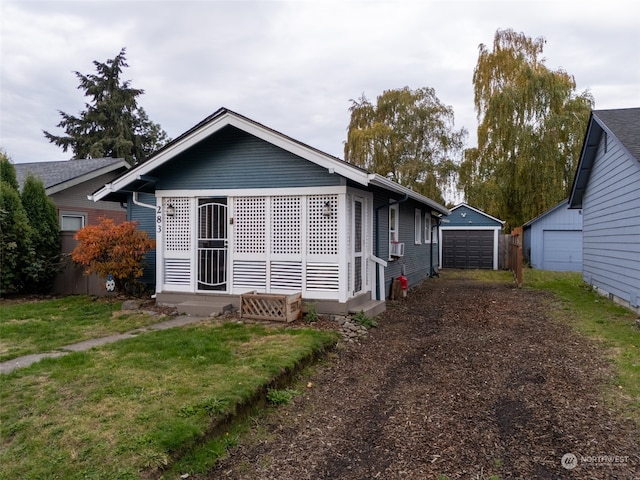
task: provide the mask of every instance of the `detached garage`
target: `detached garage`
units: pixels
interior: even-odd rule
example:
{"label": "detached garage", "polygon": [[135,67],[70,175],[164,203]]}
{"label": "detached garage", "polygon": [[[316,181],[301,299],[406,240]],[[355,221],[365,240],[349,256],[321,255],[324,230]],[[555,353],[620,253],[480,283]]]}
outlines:
{"label": "detached garage", "polygon": [[524,245],[524,257],[529,263],[532,268],[543,270],[560,271],[582,271],[582,216],[580,210],[568,210],[568,199],[559,204],[527,223],[523,227]]}
{"label": "detached garage", "polygon": [[498,252],[499,238],[504,222],[466,204],[462,203],[452,208],[451,213],[443,222],[440,228],[440,244],[442,245],[440,263],[443,268],[470,269],[498,269]]}

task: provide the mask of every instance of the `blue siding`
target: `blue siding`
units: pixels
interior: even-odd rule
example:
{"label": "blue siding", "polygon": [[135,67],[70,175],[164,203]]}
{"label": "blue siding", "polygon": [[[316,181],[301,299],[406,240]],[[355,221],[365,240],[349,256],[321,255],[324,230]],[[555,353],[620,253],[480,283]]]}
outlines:
{"label": "blue siding", "polygon": [[240,130],[230,126],[225,128],[186,151],[164,166],[157,169],[153,174],[160,179],[156,187],[160,190],[185,189],[222,189],[307,187],[340,185],[342,181],[340,176],[329,173],[326,169]]}
{"label": "blue siding", "polygon": [[[582,271],[582,216],[579,210],[568,210],[568,202],[564,202],[525,225],[525,253],[532,268],[559,271]],[[564,238],[560,250],[552,239],[559,239]]]}
{"label": "blue siding", "polygon": [[494,219],[488,215],[462,204],[451,209],[451,213],[446,219],[450,222],[445,225],[448,227],[467,227],[471,228],[476,227],[502,227],[502,223]]}
{"label": "blue siding", "polygon": [[[128,203],[127,216],[129,220],[134,220],[139,223],[138,228],[148,233],[151,239],[156,240],[156,235],[155,210],[134,204],[130,194]],[[156,250],[154,249],[148,252],[145,259],[146,264],[143,275],[139,280],[147,285],[151,287],[155,286],[156,278]],[[154,195],[142,193],[138,195],[138,201],[150,205],[156,205],[156,199]]]}
{"label": "blue siding", "polygon": [[[420,209],[422,213],[422,218],[424,222],[424,214],[430,210],[414,201],[408,200],[398,204],[399,210],[399,241],[405,243],[405,253],[403,257],[389,261],[389,203],[400,200],[400,197],[389,197],[386,192],[375,190],[374,195],[374,211],[378,210],[378,226],[375,225],[375,212],[374,216],[374,236],[380,235],[378,246],[378,257],[388,261],[388,265],[385,271],[385,297],[389,297],[392,280],[402,274],[403,266],[410,287],[414,286],[430,276],[431,262],[438,270],[438,250],[437,233],[433,233],[433,243],[427,244],[415,244],[415,209]],[[429,248],[433,248],[433,256],[430,257]],[[436,220],[432,219],[433,226]],[[377,240],[374,238],[374,246]],[[424,231],[424,224],[421,229]]]}
{"label": "blue siding", "polygon": [[[633,307],[640,307],[640,162],[629,154],[612,135],[602,135],[583,200],[583,277],[585,281],[627,302]],[[608,137],[608,144],[605,149],[605,142]]]}

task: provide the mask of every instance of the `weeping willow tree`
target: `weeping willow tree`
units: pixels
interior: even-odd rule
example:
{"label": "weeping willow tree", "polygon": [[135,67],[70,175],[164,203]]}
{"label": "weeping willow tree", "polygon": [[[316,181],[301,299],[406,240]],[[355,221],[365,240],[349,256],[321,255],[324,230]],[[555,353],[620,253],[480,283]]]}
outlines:
{"label": "weeping willow tree", "polygon": [[363,95],[359,100],[353,100],[350,109],[351,117],[344,149],[345,160],[368,170],[391,178],[395,181],[441,203],[445,203],[443,193],[456,188],[457,172],[467,131],[454,129],[454,116],[452,108],[441,103],[432,88],[422,88],[415,90],[405,88],[383,91],[374,105]]}
{"label": "weeping willow tree", "polygon": [[578,160],[590,111],[594,103],[591,94],[587,91],[577,95],[574,77],[562,70],[549,70],[542,56],[545,38],[532,39],[511,30],[497,30],[492,50],[481,44],[473,78],[475,108],[478,116],[478,148],[466,150],[460,171],[460,187],[464,192],[467,202],[506,221],[507,230],[523,224],[560,202],[569,195],[573,177]]}

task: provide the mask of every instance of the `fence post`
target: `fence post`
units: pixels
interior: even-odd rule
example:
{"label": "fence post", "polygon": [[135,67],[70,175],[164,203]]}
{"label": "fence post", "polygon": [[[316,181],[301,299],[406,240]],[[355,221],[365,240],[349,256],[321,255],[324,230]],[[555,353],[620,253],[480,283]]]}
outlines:
{"label": "fence post", "polygon": [[514,273],[514,279],[518,287],[521,287],[523,282],[523,238],[522,234],[523,232],[522,227],[514,227],[511,232],[511,247],[510,251],[511,257],[511,268]]}

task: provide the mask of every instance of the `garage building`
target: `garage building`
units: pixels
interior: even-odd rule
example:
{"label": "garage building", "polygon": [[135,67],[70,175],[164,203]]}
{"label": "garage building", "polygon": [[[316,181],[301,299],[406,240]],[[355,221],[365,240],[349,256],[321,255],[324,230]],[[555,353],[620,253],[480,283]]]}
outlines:
{"label": "garage building", "polygon": [[532,268],[543,270],[558,271],[573,271],[578,272],[582,271],[582,259],[583,255],[582,242],[582,212],[578,210],[569,210],[567,199],[559,204],[527,223],[523,226],[524,246],[523,256]]}
{"label": "garage building", "polygon": [[440,263],[443,268],[474,269],[498,269],[498,254],[499,236],[505,222],[490,215],[465,203],[462,203],[450,209],[451,213],[440,227],[440,244],[442,245]]}

